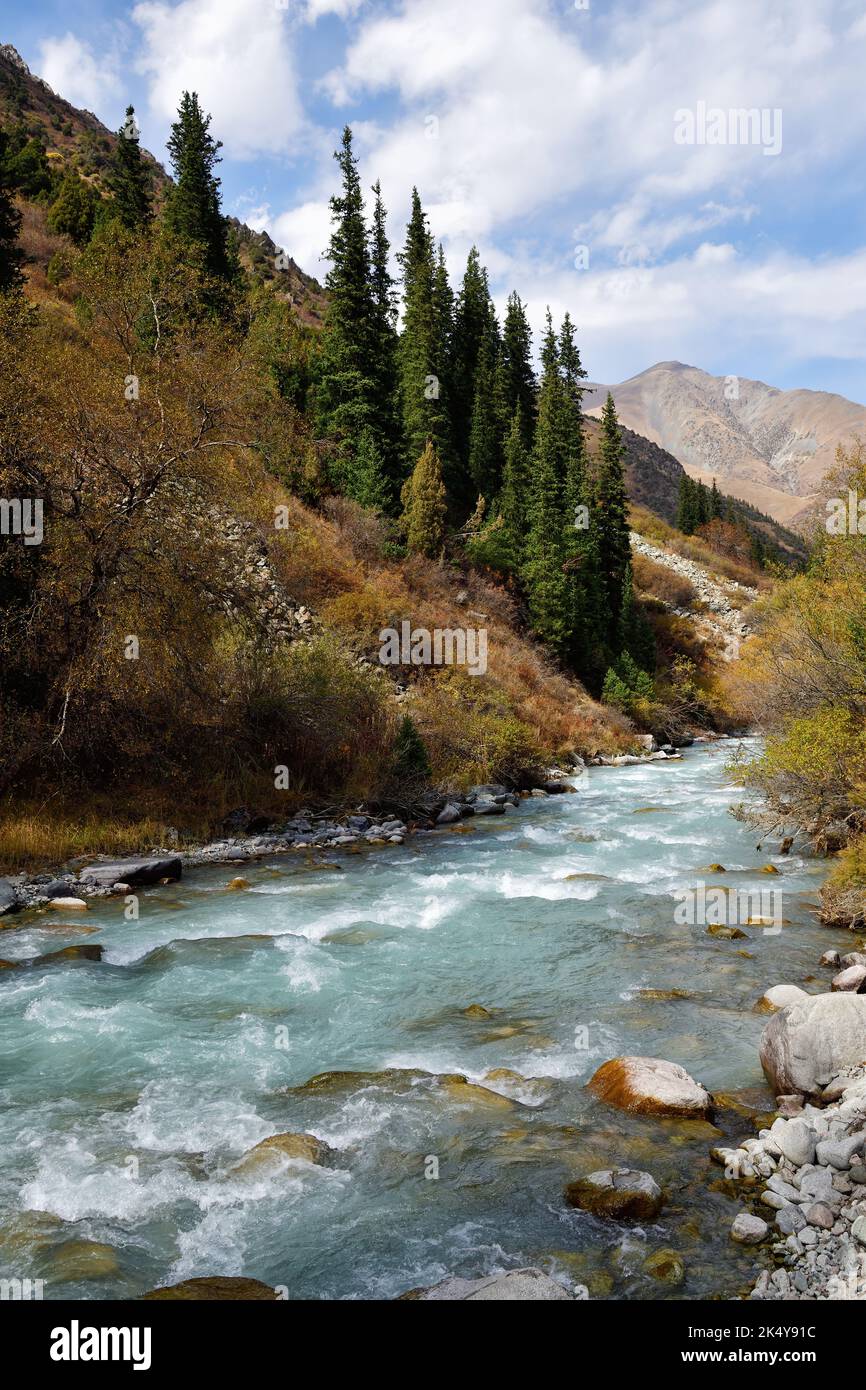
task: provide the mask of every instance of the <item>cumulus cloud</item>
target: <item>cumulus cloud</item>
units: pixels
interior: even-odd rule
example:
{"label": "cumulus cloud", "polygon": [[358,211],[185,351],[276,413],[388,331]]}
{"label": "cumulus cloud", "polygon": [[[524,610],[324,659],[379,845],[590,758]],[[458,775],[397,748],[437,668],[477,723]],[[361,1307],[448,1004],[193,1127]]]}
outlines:
{"label": "cumulus cloud", "polygon": [[113,61],[106,55],[98,58],[88,46],[70,32],[60,37],[48,37],[39,46],[38,73],[52,88],[75,106],[100,113],[107,104],[113,108],[120,89],[120,83]]}
{"label": "cumulus cloud", "polygon": [[304,120],[286,14],[270,0],[185,0],[174,6],[159,0],[146,0],[133,8],[132,17],[141,32],[142,47],[136,62],[137,70],[147,78],[151,112],[163,122],[173,119],[182,90],[196,90],[224,142],[226,158],[248,159],[261,155],[291,155],[293,142],[303,130]]}

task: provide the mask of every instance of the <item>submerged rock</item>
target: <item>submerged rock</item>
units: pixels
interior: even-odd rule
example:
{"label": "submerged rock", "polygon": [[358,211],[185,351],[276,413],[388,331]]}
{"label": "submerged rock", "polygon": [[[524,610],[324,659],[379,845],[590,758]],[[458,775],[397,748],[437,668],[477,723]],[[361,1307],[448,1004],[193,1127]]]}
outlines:
{"label": "submerged rock", "polygon": [[493,1017],[492,1013],[481,1005],[474,1003],[461,1010],[462,1014],[466,1017],[477,1020],[488,1020]]}
{"label": "submerged rock", "polygon": [[658,1058],[627,1056],[608,1061],[598,1069],[588,1084],[589,1089],[601,1099],[621,1109],[642,1114],[691,1118],[712,1119],[713,1101],[709,1093],[679,1065]]}
{"label": "submerged rock", "polygon": [[279,1301],[275,1289],[257,1280],[243,1277],[231,1277],[213,1276],[193,1278],[171,1286],[160,1287],[141,1296],[143,1300],[216,1301]]}
{"label": "submerged rock", "polygon": [[36,967],[54,964],[66,963],[77,960],[101,961],[104,949],[101,945],[89,944],[74,945],[22,962],[24,965]]}
{"label": "submerged rock", "polygon": [[248,1151],[231,1170],[234,1175],[246,1175],[265,1169],[277,1167],[282,1159],[300,1160],[315,1165],[324,1165],[334,1156],[334,1152],[327,1143],[308,1133],[296,1133],[288,1132],[268,1137]]}
{"label": "submerged rock", "polygon": [[539,1269],[529,1267],[472,1280],[451,1276],[431,1287],[412,1290],[400,1296],[401,1300],[424,1301],[576,1301],[574,1295]]}
{"label": "submerged rock", "polygon": [[58,1282],[73,1282],[110,1277],[119,1272],[117,1253],[113,1247],[107,1244],[82,1239],[65,1242],[54,1250],[51,1257],[51,1280]]}
{"label": "submerged rock", "polygon": [[570,1205],[597,1215],[623,1220],[653,1220],[661,1210],[664,1202],[662,1190],[650,1174],[637,1170],[621,1168],[596,1171],[568,1185],[565,1190],[565,1198]]}
{"label": "submerged rock", "polygon": [[674,1285],[680,1285],[685,1279],[685,1263],[681,1256],[674,1250],[666,1248],[653,1252],[644,1263],[644,1271],[662,1282]]}

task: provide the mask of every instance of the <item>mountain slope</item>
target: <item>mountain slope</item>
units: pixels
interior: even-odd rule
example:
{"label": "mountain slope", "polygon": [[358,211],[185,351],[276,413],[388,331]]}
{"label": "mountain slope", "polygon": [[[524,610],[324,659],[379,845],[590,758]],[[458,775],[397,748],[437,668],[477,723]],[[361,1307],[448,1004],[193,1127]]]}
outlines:
{"label": "mountain slope", "polygon": [[[34,140],[44,146],[50,167],[59,171],[71,163],[98,191],[105,191],[105,180],[118,138],[93,113],[74,107],[31,70],[12,45],[0,45],[0,124],[22,139]],[[231,216],[228,220],[236,235],[243,266],[261,280],[280,280],[280,291],[301,319],[313,324],[321,318],[325,302],[325,294],[318,282],[299,268],[292,258],[287,256],[279,269],[274,265],[279,249],[265,232],[256,232]],[[60,243],[47,232],[38,205],[26,209],[23,245],[35,265],[44,271],[51,253]],[[142,147],[142,154],[150,168],[157,207],[173,181],[155,157]]]}
{"label": "mountain slope", "polygon": [[608,389],[613,394],[621,423],[675,455],[691,475],[708,483],[714,476],[723,490],[747,501],[787,525],[800,523],[813,505],[822,480],[834,463],[836,448],[857,435],[866,436],[866,407],[831,393],[806,390],[781,390],[750,379],[718,377],[679,362],[660,363],[616,386],[591,385],[585,397],[586,411],[598,415]]}

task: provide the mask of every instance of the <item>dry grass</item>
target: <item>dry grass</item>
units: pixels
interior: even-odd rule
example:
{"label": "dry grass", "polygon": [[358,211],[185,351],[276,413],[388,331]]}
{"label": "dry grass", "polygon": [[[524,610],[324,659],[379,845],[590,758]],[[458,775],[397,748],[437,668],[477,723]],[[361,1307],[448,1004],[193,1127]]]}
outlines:
{"label": "dry grass", "polygon": [[634,554],[633,559],[633,572],[635,584],[639,596],[650,595],[675,608],[693,608],[697,599],[696,590],[688,578],[662,565],[658,564],[641,554]]}
{"label": "dry grass", "polygon": [[165,846],[166,841],[166,826],[157,821],[146,819],[125,823],[88,814],[82,820],[67,813],[56,813],[47,808],[7,814],[0,819],[0,870],[10,873],[61,865],[70,859],[104,853],[121,855],[139,853],[146,849]]}

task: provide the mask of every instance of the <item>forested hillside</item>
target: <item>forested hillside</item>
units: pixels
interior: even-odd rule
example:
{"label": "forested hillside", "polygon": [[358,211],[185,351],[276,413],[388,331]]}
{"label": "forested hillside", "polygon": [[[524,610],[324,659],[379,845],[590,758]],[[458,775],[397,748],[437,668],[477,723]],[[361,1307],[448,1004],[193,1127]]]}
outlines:
{"label": "forested hillside", "polygon": [[[140,148],[134,110],[111,139],[11,61],[5,51],[0,151],[0,492],[8,504],[0,565],[1,758],[6,858],[27,857],[36,824],[56,819],[59,841],[83,820],[93,826],[82,842],[108,847],[137,843],[167,821],[193,837],[242,801],[270,810],[311,799],[410,801],[426,785],[506,778],[516,785],[556,757],[632,748],[642,728],[669,737],[736,718],[717,685],[717,654],[632,565],[626,448],[612,402],[589,431],[582,410],[584,372],[572,318],[547,322],[537,372],[526,308],[515,291],[500,324],[476,250],[454,288],[416,190],[394,281],[382,190],[363,190],[348,127],[337,152],[325,291],[274,244],[223,216],[218,173],[219,143],[194,93],[183,93],[169,143],[171,178]],[[407,623],[424,631],[485,629],[490,645],[485,673],[413,659],[395,668],[380,663],[380,632]],[[733,563],[699,516],[693,526],[711,564]],[[41,535],[16,533],[14,508],[39,504]],[[763,554],[739,557],[756,583]],[[748,550],[748,529],[737,516],[727,523]]]}

